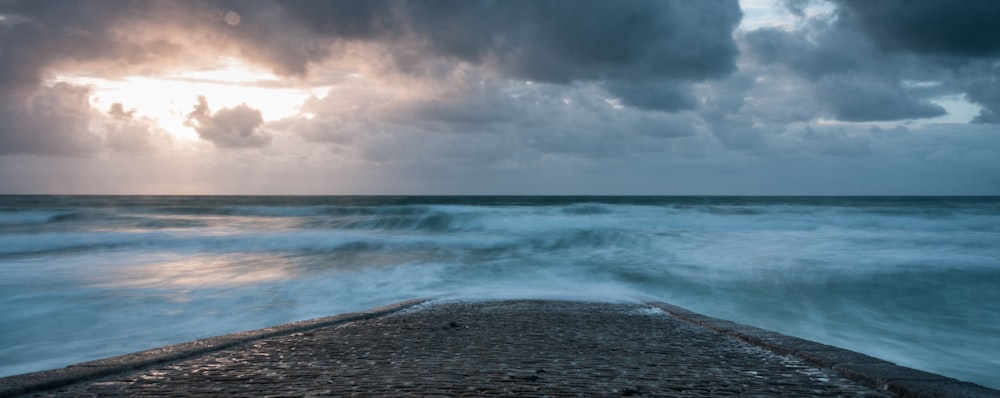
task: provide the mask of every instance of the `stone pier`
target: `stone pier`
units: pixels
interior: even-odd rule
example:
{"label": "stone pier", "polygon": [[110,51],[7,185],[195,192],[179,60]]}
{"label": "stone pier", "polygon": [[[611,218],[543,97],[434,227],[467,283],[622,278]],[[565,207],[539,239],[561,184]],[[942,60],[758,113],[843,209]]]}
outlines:
{"label": "stone pier", "polygon": [[701,315],[664,303],[599,303],[531,300],[469,302],[416,300],[362,312],[341,315],[217,337],[36,373],[0,378],[0,396],[65,397],[144,396],[169,397],[204,396],[250,397],[281,396],[618,396],[705,397],[732,396],[905,397],[1000,397],[1000,391],[908,368],[843,349]]}

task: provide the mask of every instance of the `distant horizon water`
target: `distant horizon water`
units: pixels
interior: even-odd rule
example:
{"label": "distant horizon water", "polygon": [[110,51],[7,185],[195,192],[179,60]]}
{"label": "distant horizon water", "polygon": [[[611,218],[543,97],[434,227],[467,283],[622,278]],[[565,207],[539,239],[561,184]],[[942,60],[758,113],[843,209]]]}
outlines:
{"label": "distant horizon water", "polygon": [[212,336],[373,307],[419,297],[467,299],[554,298],[600,301],[663,300],[698,312],[861,352],[906,366],[1000,389],[1000,346],[1000,206],[1000,196],[563,196],[315,195],[288,196],[0,195],[0,377],[30,372]]}

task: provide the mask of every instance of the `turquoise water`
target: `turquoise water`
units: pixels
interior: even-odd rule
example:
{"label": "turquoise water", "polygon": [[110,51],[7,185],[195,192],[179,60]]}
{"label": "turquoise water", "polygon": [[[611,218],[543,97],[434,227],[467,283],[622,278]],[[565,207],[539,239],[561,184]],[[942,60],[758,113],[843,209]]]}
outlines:
{"label": "turquoise water", "polygon": [[0,375],[17,374],[209,336],[366,308],[417,297],[498,298],[565,298],[607,301],[664,300],[699,312],[855,350],[904,365],[998,388],[997,371],[1000,367],[1000,203],[1000,198],[795,197],[180,197],[0,196]]}

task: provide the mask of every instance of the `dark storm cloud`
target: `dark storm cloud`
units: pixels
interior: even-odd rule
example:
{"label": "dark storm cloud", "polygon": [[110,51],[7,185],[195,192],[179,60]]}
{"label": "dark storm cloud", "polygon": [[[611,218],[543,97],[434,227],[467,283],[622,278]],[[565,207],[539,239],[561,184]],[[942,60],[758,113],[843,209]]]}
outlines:
{"label": "dark storm cloud", "polygon": [[839,7],[838,16],[844,25],[858,27],[879,48],[891,53],[904,53],[919,57],[926,64],[950,69],[956,77],[948,84],[957,91],[963,91],[967,99],[981,106],[982,110],[972,121],[976,123],[1000,123],[1000,95],[996,95],[1000,73],[1000,23],[1000,2],[987,0],[944,1],[922,0],[904,1],[898,0],[880,1],[836,0]]}
{"label": "dark storm cloud", "polygon": [[260,111],[243,104],[230,108],[224,108],[212,113],[205,97],[201,96],[193,110],[188,116],[187,124],[195,129],[199,136],[203,139],[212,142],[217,148],[250,148],[267,146],[271,140],[271,136],[260,128],[263,124],[263,118]]}
{"label": "dark storm cloud", "polygon": [[95,153],[99,148],[100,138],[89,131],[87,126],[92,114],[89,104],[89,89],[67,84],[59,84],[30,91],[22,90],[0,91],[0,155],[25,154],[63,156],[81,156]]}
{"label": "dark storm cloud", "polygon": [[828,116],[839,120],[856,122],[901,120],[941,116],[945,114],[945,109],[931,103],[918,92],[904,88],[899,76],[900,70],[907,67],[908,57],[883,54],[854,31],[838,29],[838,25],[815,26],[808,36],[803,32],[786,31],[778,29],[762,29],[747,33],[745,39],[754,56],[764,63],[780,65],[809,82],[815,97],[824,106]]}
{"label": "dark storm cloud", "polygon": [[[738,52],[731,34],[742,15],[736,0],[630,1],[626,2],[546,0],[536,1],[436,1],[182,0],[167,2],[79,0],[0,0],[0,111],[6,116],[0,127],[0,145],[5,153],[82,153],[89,145],[67,145],[57,137],[75,130],[74,141],[88,141],[84,120],[59,132],[31,126],[45,122],[31,119],[40,115],[22,110],[27,97],[41,95],[43,80],[51,70],[70,64],[103,65],[92,69],[108,75],[153,70],[189,60],[205,60],[205,54],[226,54],[244,57],[271,67],[278,74],[304,77],[317,62],[342,55],[344,42],[377,45],[386,67],[420,78],[436,78],[459,62],[490,70],[506,78],[561,84],[584,81],[604,84],[627,105],[672,111],[692,108],[689,83],[722,77],[734,71]],[[49,143],[62,143],[48,150]]]}
{"label": "dark storm cloud", "polygon": [[839,6],[839,17],[846,24],[858,27],[880,48],[890,52],[900,52],[921,56],[924,62],[952,69],[957,74],[952,86],[965,93],[967,99],[981,106],[983,110],[971,121],[975,123],[1000,123],[1000,95],[996,95],[1000,73],[1000,23],[1000,2],[989,0],[944,1],[922,0],[904,1],[900,0],[880,1],[835,0]]}
{"label": "dark storm cloud", "polygon": [[[433,1],[317,1],[298,0],[278,3],[292,19],[300,21],[313,34],[348,39],[402,43],[418,47],[425,56],[448,57],[475,64],[491,64],[509,76],[532,80],[559,83],[582,80],[646,77],[689,79],[702,79],[724,75],[733,70],[737,51],[730,34],[742,16],[737,2],[729,0],[633,1],[628,2],[547,0],[535,1],[477,1],[455,0]],[[403,68],[408,60],[400,58]]]}
{"label": "dark storm cloud", "polygon": [[818,98],[829,106],[833,116],[839,120],[855,122],[864,122],[886,120],[901,120],[917,118],[929,118],[946,115],[946,111],[940,106],[932,103],[911,98],[896,81],[861,74],[830,76],[821,80],[816,86]]}
{"label": "dark storm cloud", "polygon": [[105,56],[106,42],[103,36],[94,34],[94,28],[108,25],[112,18],[101,12],[94,12],[79,2],[25,2],[5,1],[0,3],[0,15],[11,16],[0,23],[0,87],[6,89],[29,86],[39,83],[40,71],[56,60],[79,58],[97,58]]}
{"label": "dark storm cloud", "polygon": [[968,67],[969,71],[960,82],[965,89],[966,97],[971,101],[979,104],[984,107],[973,120],[974,123],[1000,123],[1000,62],[987,63],[978,61],[973,67]]}
{"label": "dark storm cloud", "polygon": [[[16,69],[28,75],[58,59],[93,59],[115,57],[142,62],[162,54],[150,52],[157,40],[134,41],[130,29],[156,29],[174,24],[212,45],[227,42],[245,53],[271,63],[277,71],[292,74],[305,74],[308,64],[332,56],[327,42],[349,40],[381,43],[401,71],[419,72],[421,62],[442,58],[489,66],[510,77],[556,83],[584,80],[647,79],[699,80],[724,76],[733,70],[738,51],[730,35],[742,16],[737,0],[631,1],[627,2],[547,0],[533,1],[403,1],[219,0],[160,2],[89,1],[85,0],[15,1],[0,2],[0,14],[17,15],[30,23],[14,24],[3,43],[23,57],[3,62],[3,73]],[[162,37],[158,43],[161,52],[178,51],[176,37]],[[109,28],[135,21],[124,31]]]}
{"label": "dark storm cloud", "polygon": [[624,104],[647,110],[657,110],[674,111],[695,108],[696,101],[687,84],[670,81],[658,81],[646,82],[625,80],[609,82],[605,86],[609,93],[619,97]]}
{"label": "dark storm cloud", "polygon": [[855,122],[886,121],[930,118],[945,115],[947,111],[930,101],[932,97],[949,94],[949,90],[931,92],[923,88],[904,86],[904,79],[919,81],[947,78],[949,74],[941,68],[929,67],[914,55],[887,53],[877,47],[864,35],[849,27],[851,22],[839,20],[837,22],[814,21],[799,31],[788,31],[770,28],[761,29],[747,33],[743,38],[753,56],[762,63],[782,66],[805,81],[811,89],[813,97],[824,107],[824,115],[838,120]]}
{"label": "dark storm cloud", "polygon": [[755,116],[743,112],[748,92],[754,85],[754,76],[746,74],[739,73],[704,88],[700,94],[704,100],[700,110],[703,118],[716,139],[723,147],[733,150],[750,150],[759,148],[764,144],[763,135],[755,125]]}
{"label": "dark storm cloud", "polygon": [[994,57],[1000,55],[1000,14],[1000,2],[993,0],[970,0],[952,1],[930,0],[834,0],[840,7],[841,17],[852,21],[862,28],[880,47],[891,50],[899,50],[930,54],[941,54],[965,57]]}
{"label": "dark storm cloud", "polygon": [[[1000,53],[1000,26],[994,22],[1000,19],[1000,2],[987,0],[951,1],[918,0],[912,1],[890,0],[881,1],[831,0],[837,7],[832,19],[822,17],[808,18],[797,30],[762,29],[747,33],[743,38],[753,56],[766,64],[782,66],[807,81],[825,110],[827,116],[846,121],[886,121],[936,117],[944,115],[946,110],[930,101],[943,95],[964,94],[966,99],[981,106],[982,110],[972,121],[978,123],[996,123],[1000,114],[1000,96],[995,95],[999,73],[997,63]],[[803,7],[809,0],[785,0],[788,10],[804,18]]]}
{"label": "dark storm cloud", "polygon": [[58,0],[48,1],[9,1],[0,2],[0,57],[0,153],[69,156],[90,155],[99,152],[103,143],[101,137],[90,130],[89,122],[101,113],[91,109],[89,102],[90,88],[61,83],[50,86],[43,85],[43,81],[52,67],[69,62],[81,63],[99,61],[115,64],[143,63],[163,53],[171,53],[173,48],[162,41],[139,44],[119,41],[110,29],[119,22],[136,13],[138,3]]}
{"label": "dark storm cloud", "polygon": [[643,1],[613,2],[595,1],[476,2],[458,1],[453,2],[407,3],[410,28],[418,37],[426,38],[430,52],[476,64],[485,64],[510,77],[543,82],[562,84],[578,81],[604,81],[609,92],[621,98],[624,104],[646,109],[673,111],[692,108],[694,103],[687,83],[725,76],[734,70],[738,53],[731,34],[742,15],[735,1]]}
{"label": "dark storm cloud", "polygon": [[808,80],[817,80],[828,75],[848,72],[863,68],[867,58],[874,55],[861,38],[849,32],[835,31],[831,27],[822,25],[809,27],[804,31],[790,31],[774,28],[764,28],[747,33],[744,37],[754,56],[762,62],[783,65],[796,74]]}
{"label": "dark storm cloud", "polygon": [[[546,0],[538,1],[318,1],[292,0],[268,5],[264,3],[233,2],[227,5],[241,11],[245,22],[238,26],[236,39],[252,42],[246,51],[275,64],[278,71],[300,74],[305,72],[309,63],[332,55],[329,48],[316,45],[319,38],[381,43],[390,63],[397,71],[425,78],[438,78],[458,61],[491,69],[509,78],[561,84],[583,81],[606,82],[610,93],[620,96],[625,104],[650,109],[673,111],[694,107],[688,83],[722,77],[733,71],[738,52],[731,35],[742,15],[736,0],[631,1],[627,2]],[[287,26],[301,27],[302,31],[287,30]],[[302,36],[286,41],[287,36]]]}

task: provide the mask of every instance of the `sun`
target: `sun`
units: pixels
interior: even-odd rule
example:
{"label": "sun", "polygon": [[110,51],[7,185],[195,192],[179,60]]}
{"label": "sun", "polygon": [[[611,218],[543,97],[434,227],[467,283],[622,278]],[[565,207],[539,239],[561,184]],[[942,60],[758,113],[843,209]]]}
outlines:
{"label": "sun", "polygon": [[284,78],[236,59],[226,58],[214,69],[182,70],[163,75],[149,76],[136,75],[108,78],[65,74],[54,76],[52,83],[63,82],[91,87],[90,105],[97,110],[107,111],[117,102],[127,111],[134,111],[134,115],[149,118],[177,139],[196,141],[199,137],[193,128],[185,123],[189,114],[197,103],[199,96],[204,96],[213,111],[242,104],[261,111],[265,123],[299,114],[301,105],[309,96],[322,96],[324,87],[304,88],[289,84]]}

